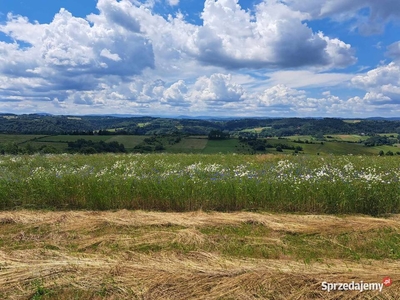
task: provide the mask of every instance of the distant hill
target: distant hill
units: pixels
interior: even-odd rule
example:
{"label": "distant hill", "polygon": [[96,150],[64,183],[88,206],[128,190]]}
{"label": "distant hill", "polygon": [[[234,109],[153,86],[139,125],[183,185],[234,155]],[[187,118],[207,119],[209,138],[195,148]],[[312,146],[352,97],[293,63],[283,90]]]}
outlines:
{"label": "distant hill", "polygon": [[71,116],[54,115],[42,113],[18,115],[3,113],[0,117],[0,133],[19,134],[96,134],[101,130],[102,134],[164,135],[207,135],[212,130],[219,130],[235,135],[239,134],[243,131],[254,129],[259,136],[280,136],[307,135],[340,134],[355,134],[372,135],[380,133],[400,134],[400,118],[378,118],[358,119],[354,122],[348,122],[352,119],[326,118],[262,118],[258,117],[250,118],[210,117],[203,116],[191,117],[182,115],[174,118],[147,116],[135,116],[128,114]]}

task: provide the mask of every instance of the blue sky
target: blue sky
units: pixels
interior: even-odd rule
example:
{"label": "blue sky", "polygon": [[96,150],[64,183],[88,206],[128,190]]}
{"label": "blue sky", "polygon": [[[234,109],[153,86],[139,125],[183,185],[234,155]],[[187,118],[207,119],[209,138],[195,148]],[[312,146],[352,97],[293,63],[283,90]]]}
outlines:
{"label": "blue sky", "polygon": [[130,114],[175,116],[182,115],[197,116],[334,117],[359,118],[376,116],[391,117],[400,116],[400,2],[396,0],[259,0],[255,1],[233,0],[142,0],[24,0],[6,0],[0,2],[0,112],[23,113],[46,112],[56,114]]}

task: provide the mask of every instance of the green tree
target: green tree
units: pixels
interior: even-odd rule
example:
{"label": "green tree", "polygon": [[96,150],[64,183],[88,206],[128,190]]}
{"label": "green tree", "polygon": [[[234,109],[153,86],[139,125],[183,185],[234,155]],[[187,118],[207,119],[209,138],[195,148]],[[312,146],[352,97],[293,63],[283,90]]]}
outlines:
{"label": "green tree", "polygon": [[93,154],[97,153],[96,149],[93,147],[84,147],[80,149],[79,152],[79,153],[86,154]]}
{"label": "green tree", "polygon": [[211,130],[209,134],[208,135],[208,139],[213,140],[220,140],[229,138],[229,133],[226,133],[220,130]]}
{"label": "green tree", "polygon": [[9,142],[11,143],[7,143],[4,148],[5,153],[8,154],[17,155],[19,153],[19,149],[18,145],[14,142]]}

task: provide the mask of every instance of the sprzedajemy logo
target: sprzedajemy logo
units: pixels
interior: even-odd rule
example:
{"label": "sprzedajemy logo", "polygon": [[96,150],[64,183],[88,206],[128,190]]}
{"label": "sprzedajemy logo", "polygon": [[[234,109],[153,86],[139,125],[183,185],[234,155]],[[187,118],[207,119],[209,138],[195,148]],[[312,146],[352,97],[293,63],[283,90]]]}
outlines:
{"label": "sprzedajemy logo", "polygon": [[332,283],[324,281],[321,285],[322,287],[322,291],[328,291],[326,292],[337,291],[361,291],[359,292],[368,291],[378,291],[382,292],[383,287],[389,287],[392,283],[392,279],[389,277],[384,277],[382,283],[367,283],[362,281],[358,282],[353,281],[348,283]]}

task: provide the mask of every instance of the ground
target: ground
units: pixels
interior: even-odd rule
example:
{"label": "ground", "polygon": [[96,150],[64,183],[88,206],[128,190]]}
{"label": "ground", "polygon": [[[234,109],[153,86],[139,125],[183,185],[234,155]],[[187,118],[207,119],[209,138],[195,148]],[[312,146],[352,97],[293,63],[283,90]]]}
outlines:
{"label": "ground", "polygon": [[[400,292],[399,232],[400,228],[400,215],[390,215],[385,217],[275,214],[245,212],[227,213],[207,212],[167,213],[120,210],[111,212],[72,211],[62,212],[21,210],[0,213],[0,298],[5,299],[396,299]],[[385,276],[390,276],[394,283],[389,287],[383,287],[382,292],[368,291],[327,292],[321,290],[322,282],[381,282]]]}

